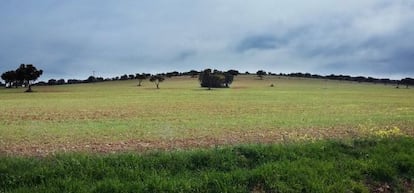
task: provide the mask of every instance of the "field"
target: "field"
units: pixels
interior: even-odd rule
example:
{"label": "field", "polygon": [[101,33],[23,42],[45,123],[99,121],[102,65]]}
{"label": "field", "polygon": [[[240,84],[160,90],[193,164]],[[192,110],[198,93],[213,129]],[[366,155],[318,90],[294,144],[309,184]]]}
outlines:
{"label": "field", "polygon": [[198,80],[186,77],[168,79],[160,85],[161,89],[155,89],[154,83],[146,82],[139,88],[136,81],[119,81],[89,84],[35,87],[35,93],[23,93],[23,89],[0,89],[0,153],[10,155],[47,155],[56,152],[80,151],[95,152],[104,152],[157,149],[176,149],[246,143],[268,143],[288,141],[352,137],[370,134],[404,133],[410,135],[414,134],[414,89],[396,89],[391,85],[370,84],[327,80],[270,77],[260,80],[253,76],[240,76],[235,79],[231,89],[214,89],[210,91],[199,87]]}
{"label": "field", "polygon": [[35,93],[23,93],[24,89],[0,89],[0,192],[233,192],[414,192],[414,186],[414,99],[414,89],[397,88],[393,85],[374,84],[315,79],[290,78],[273,76],[260,80],[253,76],[237,76],[229,89],[217,89],[209,90],[199,87],[197,79],[186,77],[176,77],[165,80],[157,90],[154,84],[146,81],[141,87],[136,87],[137,81],[132,80],[70,85],[34,87]]}

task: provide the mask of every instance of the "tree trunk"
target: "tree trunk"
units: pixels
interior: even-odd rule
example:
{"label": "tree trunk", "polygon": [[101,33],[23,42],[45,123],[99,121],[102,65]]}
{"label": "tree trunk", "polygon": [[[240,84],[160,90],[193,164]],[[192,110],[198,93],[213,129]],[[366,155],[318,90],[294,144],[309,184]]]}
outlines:
{"label": "tree trunk", "polygon": [[28,83],[28,89],[24,92],[32,92],[31,85],[32,84]]}

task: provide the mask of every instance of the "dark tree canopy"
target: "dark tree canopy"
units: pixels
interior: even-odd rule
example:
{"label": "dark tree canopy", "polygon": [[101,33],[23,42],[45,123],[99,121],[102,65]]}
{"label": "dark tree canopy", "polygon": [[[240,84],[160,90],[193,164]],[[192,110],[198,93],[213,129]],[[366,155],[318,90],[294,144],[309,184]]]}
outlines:
{"label": "dark tree canopy", "polygon": [[141,86],[144,79],[145,80],[147,77],[147,75],[143,73],[141,74],[136,74],[135,78],[138,79],[138,85],[136,86]]}
{"label": "dark tree canopy", "polygon": [[14,83],[15,84],[16,84],[15,87],[16,85],[17,87],[16,80],[17,82],[17,75],[15,71],[6,71],[8,72],[4,72],[1,76],[1,78],[5,81],[6,87],[12,87]]}
{"label": "dark tree canopy", "polygon": [[57,85],[61,85],[65,84],[65,80],[64,79],[61,79],[57,80],[56,84],[57,82]]}
{"label": "dark tree canopy", "polygon": [[125,74],[121,76],[120,79],[121,80],[128,80],[128,76],[129,75]]}
{"label": "dark tree canopy", "polygon": [[[61,85],[66,84],[66,81],[63,79],[55,80],[57,79],[49,79],[47,83],[47,85]],[[69,79],[68,82],[69,84]]]}
{"label": "dark tree canopy", "polygon": [[21,64],[19,68],[15,70],[15,81],[17,81],[22,85],[24,85],[28,87],[29,88],[25,91],[28,92],[32,92],[31,86],[33,81],[37,80],[42,74],[43,72],[42,70],[38,70],[33,64]]}
{"label": "dark tree canopy", "polygon": [[406,89],[407,87],[408,89],[409,85],[414,85],[414,79],[410,78],[403,78],[405,79],[401,79],[400,83],[406,86]]}
{"label": "dark tree canopy", "polygon": [[96,82],[97,80],[95,76],[89,76],[86,80],[85,82],[92,83],[92,82]]}
{"label": "dark tree canopy", "polygon": [[49,85],[56,85],[57,84],[57,80],[55,79],[49,79],[47,83]]}
{"label": "dark tree canopy", "polygon": [[263,75],[264,76],[267,74],[266,71],[262,70],[260,70],[256,72],[256,75],[261,79],[263,79]]}
{"label": "dark tree canopy", "polygon": [[195,77],[201,73],[195,70],[191,70],[187,73],[192,77],[190,78],[197,78]]}
{"label": "dark tree canopy", "polygon": [[177,71],[172,71],[174,72],[169,72],[165,73],[165,76],[169,78],[176,76],[180,76],[180,73]]}
{"label": "dark tree canopy", "polygon": [[218,88],[229,87],[229,85],[233,82],[234,76],[234,75],[228,72],[223,72],[216,70],[212,71],[211,69],[205,69],[204,71],[200,73],[199,78],[200,83],[201,87],[205,87],[209,89],[214,88]]}
{"label": "dark tree canopy", "polygon": [[235,73],[233,73],[228,71],[229,72],[225,72],[224,75],[224,82],[226,87],[228,88],[231,83],[232,85],[233,79],[234,81],[234,76],[237,76],[233,74]]}
{"label": "dark tree canopy", "polygon": [[155,75],[151,76],[149,80],[155,84],[157,89],[159,89],[159,86],[160,82],[164,81],[165,79],[163,76],[159,75]]}
{"label": "dark tree canopy", "polygon": [[232,74],[230,75],[236,76],[240,74],[241,73],[237,70],[231,69],[233,70],[228,70],[227,73]]}

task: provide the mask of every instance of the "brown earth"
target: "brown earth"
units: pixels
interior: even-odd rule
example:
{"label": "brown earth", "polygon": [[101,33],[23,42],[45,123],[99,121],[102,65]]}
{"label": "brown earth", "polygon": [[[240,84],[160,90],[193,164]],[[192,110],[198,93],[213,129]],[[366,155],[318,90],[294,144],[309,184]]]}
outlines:
{"label": "brown earth", "polygon": [[[306,129],[286,129],[255,131],[230,131],[223,135],[217,136],[209,136],[165,139],[128,139],[116,141],[106,141],[103,139],[89,139],[85,141],[78,141],[56,142],[48,140],[36,143],[30,141],[26,141],[15,143],[3,143],[0,147],[0,155],[13,156],[45,156],[59,153],[74,152],[103,153],[130,152],[143,152],[157,150],[174,150],[198,148],[207,148],[230,145],[245,144],[259,144],[286,143],[302,141],[310,141],[324,139],[333,139],[354,138],[363,135],[358,129],[342,129],[328,128],[324,129],[312,128]],[[414,136],[414,129],[402,129],[403,133]]]}

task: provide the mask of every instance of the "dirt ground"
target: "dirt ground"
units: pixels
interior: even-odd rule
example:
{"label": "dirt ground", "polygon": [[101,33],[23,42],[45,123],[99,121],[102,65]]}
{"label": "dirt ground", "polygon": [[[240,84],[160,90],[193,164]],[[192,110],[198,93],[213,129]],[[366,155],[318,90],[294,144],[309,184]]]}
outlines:
{"label": "dirt ground", "polygon": [[[142,139],[130,139],[119,141],[103,141],[99,139],[92,139],[87,141],[59,143],[33,143],[29,141],[15,144],[3,144],[0,147],[0,155],[7,156],[37,156],[42,157],[62,153],[78,152],[95,153],[139,152],[145,152],[157,150],[181,150],[197,148],[207,148],[243,144],[258,144],[287,143],[303,141],[311,141],[325,139],[347,139],[364,136],[359,129],[335,128],[318,129],[316,128],[310,128],[306,129],[296,129],[255,131],[245,131],[229,132],[224,135],[212,137],[210,136],[184,138],[164,139],[154,139],[150,140]],[[401,129],[404,135],[414,136],[414,129]]]}

